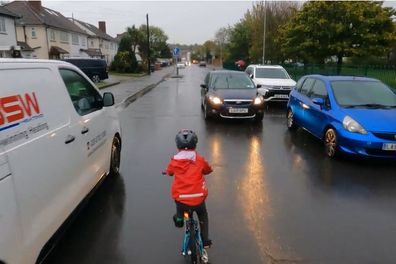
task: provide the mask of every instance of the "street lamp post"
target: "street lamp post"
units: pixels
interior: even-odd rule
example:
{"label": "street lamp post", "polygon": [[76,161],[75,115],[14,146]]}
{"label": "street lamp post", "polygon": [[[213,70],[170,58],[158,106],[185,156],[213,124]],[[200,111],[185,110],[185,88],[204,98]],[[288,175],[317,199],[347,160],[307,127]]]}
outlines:
{"label": "street lamp post", "polygon": [[149,16],[150,15],[146,14],[147,30],[147,57],[148,71],[148,75],[152,74],[151,73],[150,64],[151,66],[150,59],[150,40],[149,23]]}
{"label": "street lamp post", "polygon": [[266,40],[265,42],[266,36],[266,1],[264,0],[264,20],[263,27],[264,25],[263,34],[263,48],[262,63],[264,66],[265,62],[265,46]]}

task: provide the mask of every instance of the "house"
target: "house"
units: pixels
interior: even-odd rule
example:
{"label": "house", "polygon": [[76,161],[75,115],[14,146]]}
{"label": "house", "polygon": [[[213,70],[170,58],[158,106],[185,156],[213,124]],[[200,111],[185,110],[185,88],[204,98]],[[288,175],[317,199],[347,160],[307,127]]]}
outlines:
{"label": "house", "polygon": [[15,1],[5,5],[6,8],[21,17],[16,20],[16,25],[17,41],[24,43],[33,50],[32,57],[42,59],[60,59],[68,57],[89,57],[85,50],[88,50],[88,34],[86,33],[60,13],[51,9],[42,6],[41,1]]}
{"label": "house", "polygon": [[90,57],[97,58],[101,58],[106,60],[107,64],[109,64],[113,61],[118,49],[118,41],[106,33],[106,25],[105,21],[99,21],[98,25],[99,27],[93,25],[73,18],[68,19],[89,35],[88,38],[88,48],[86,52]]}
{"label": "house", "polygon": [[15,20],[18,16],[5,8],[6,7],[0,6],[0,57],[20,57],[20,49],[17,45],[16,33]]}

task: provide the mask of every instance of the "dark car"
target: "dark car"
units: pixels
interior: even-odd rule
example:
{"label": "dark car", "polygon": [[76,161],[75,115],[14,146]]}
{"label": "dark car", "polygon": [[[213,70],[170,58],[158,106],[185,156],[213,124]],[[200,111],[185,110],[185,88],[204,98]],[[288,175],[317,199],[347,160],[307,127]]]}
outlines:
{"label": "dark car", "polygon": [[101,80],[107,79],[108,77],[108,70],[106,61],[101,59],[85,58],[69,58],[63,60],[65,61],[75,65],[76,66],[82,71],[94,82],[98,82]]}
{"label": "dark car", "polygon": [[262,96],[258,94],[256,86],[246,73],[237,71],[211,71],[206,75],[204,83],[201,86],[201,103],[205,119],[207,120],[213,117],[217,117],[233,119],[253,119],[259,122],[263,119],[264,113],[264,100]]}

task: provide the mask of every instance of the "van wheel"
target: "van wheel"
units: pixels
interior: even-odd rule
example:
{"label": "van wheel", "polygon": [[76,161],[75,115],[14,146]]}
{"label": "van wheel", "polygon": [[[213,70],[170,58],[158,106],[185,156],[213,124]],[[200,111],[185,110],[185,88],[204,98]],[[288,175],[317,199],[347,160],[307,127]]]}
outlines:
{"label": "van wheel", "polygon": [[111,158],[110,169],[109,174],[112,176],[118,176],[119,174],[120,167],[121,151],[121,142],[119,138],[118,137],[114,137],[111,150]]}
{"label": "van wheel", "polygon": [[94,75],[92,76],[92,80],[95,84],[96,83],[100,82],[100,78],[99,75]]}

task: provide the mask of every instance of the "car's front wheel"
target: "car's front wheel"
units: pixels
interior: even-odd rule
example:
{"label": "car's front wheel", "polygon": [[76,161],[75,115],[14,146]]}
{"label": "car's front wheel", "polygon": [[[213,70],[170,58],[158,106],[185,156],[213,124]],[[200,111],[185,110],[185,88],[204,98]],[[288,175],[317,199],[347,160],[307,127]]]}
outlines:
{"label": "car's front wheel", "polygon": [[110,169],[109,174],[112,176],[118,176],[119,174],[120,169],[121,151],[121,142],[119,138],[120,137],[115,136],[113,140],[111,151],[111,156]]}
{"label": "car's front wheel", "polygon": [[100,82],[100,78],[99,75],[94,75],[92,76],[92,80],[95,84],[96,83]]}
{"label": "car's front wheel", "polygon": [[207,122],[208,121],[211,120],[211,116],[212,117],[210,113],[209,112],[210,108],[209,110],[206,102],[204,102],[203,110],[204,118]]}
{"label": "car's front wheel", "polygon": [[287,127],[289,131],[294,131],[298,128],[296,124],[295,125],[294,115],[293,111],[290,109],[288,109],[287,114]]}
{"label": "car's front wheel", "polygon": [[338,142],[337,135],[336,131],[332,128],[328,128],[330,129],[326,130],[324,138],[325,148],[326,155],[331,158],[335,157],[337,154],[337,147]]}
{"label": "car's front wheel", "polygon": [[262,122],[264,115],[265,114],[259,113],[254,117],[254,122],[257,123],[258,123]]}

